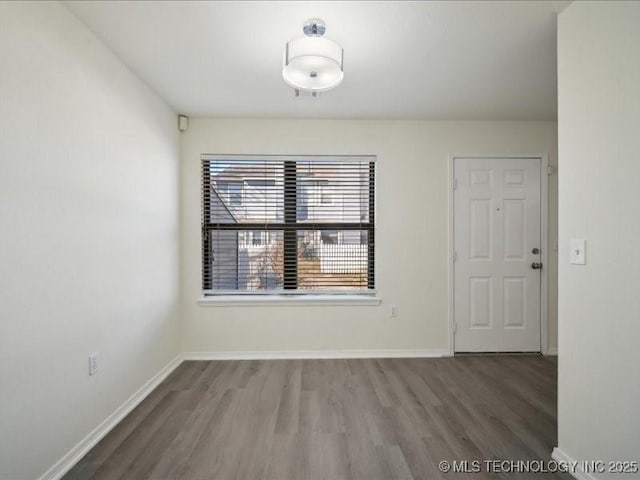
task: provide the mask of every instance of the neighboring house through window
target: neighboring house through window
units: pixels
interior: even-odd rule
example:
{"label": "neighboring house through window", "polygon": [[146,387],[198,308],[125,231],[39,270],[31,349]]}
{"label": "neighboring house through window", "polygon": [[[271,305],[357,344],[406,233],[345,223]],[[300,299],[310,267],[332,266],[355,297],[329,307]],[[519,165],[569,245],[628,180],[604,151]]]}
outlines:
{"label": "neighboring house through window", "polygon": [[306,157],[224,156],[202,155],[202,175],[203,289],[206,294],[233,293],[374,293],[375,284],[375,157]]}

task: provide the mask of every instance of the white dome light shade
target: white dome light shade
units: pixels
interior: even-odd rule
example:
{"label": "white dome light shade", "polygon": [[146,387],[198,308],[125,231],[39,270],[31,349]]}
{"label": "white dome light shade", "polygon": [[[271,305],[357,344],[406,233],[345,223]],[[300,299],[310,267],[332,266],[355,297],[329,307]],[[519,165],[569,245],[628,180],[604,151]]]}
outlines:
{"label": "white dome light shade", "polygon": [[315,36],[306,36],[289,41],[286,46],[283,73],[283,77],[286,83],[296,89],[313,92],[327,91],[339,85],[343,79],[343,49],[336,43],[326,38]]}

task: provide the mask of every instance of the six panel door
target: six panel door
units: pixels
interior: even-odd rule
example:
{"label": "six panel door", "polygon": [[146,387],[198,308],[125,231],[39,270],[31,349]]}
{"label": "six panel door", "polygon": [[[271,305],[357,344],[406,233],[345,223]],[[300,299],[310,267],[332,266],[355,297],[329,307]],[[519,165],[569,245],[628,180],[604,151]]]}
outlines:
{"label": "six panel door", "polygon": [[454,289],[455,352],[539,352],[541,347],[540,338],[540,310],[541,276],[540,263],[541,233],[540,200],[541,160],[537,158],[455,158],[454,163],[454,259]]}

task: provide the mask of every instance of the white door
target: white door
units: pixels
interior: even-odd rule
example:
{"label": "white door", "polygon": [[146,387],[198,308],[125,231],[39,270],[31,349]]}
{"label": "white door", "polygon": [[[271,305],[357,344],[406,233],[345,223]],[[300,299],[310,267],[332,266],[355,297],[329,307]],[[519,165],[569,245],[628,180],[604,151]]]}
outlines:
{"label": "white door", "polygon": [[541,210],[540,206],[541,176],[541,160],[537,158],[454,158],[454,343],[456,352],[540,352],[541,306]]}

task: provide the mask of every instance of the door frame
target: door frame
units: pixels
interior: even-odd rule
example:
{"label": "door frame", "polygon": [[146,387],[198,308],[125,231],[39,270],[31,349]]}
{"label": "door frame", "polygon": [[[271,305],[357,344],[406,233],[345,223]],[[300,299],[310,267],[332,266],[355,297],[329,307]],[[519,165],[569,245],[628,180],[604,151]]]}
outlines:
{"label": "door frame", "polygon": [[449,235],[448,242],[448,298],[449,302],[448,309],[448,346],[451,357],[455,354],[455,335],[454,331],[455,307],[454,248],[455,244],[454,223],[454,168],[456,159],[540,159],[540,209],[541,261],[546,268],[541,268],[540,323],[540,352],[544,355],[548,354],[548,262],[549,258],[548,249],[548,185],[550,172],[548,154],[517,155],[471,155],[449,155],[448,160],[448,231]]}

